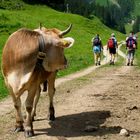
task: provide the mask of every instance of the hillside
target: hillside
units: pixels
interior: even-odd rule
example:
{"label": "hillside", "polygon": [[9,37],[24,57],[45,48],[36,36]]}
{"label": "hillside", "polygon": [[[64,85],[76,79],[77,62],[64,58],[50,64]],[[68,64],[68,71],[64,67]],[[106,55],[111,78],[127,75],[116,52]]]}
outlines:
{"label": "hillside", "polygon": [[[0,47],[1,45],[0,52],[0,57],[1,55],[3,46],[9,35],[18,29],[24,27],[33,29],[38,27],[39,23],[41,22],[45,27],[50,28],[58,28],[62,30],[66,29],[69,24],[71,23],[73,24],[73,28],[69,36],[71,36],[75,39],[75,43],[73,47],[73,48],[66,50],[66,56],[69,62],[69,68],[63,71],[58,73],[58,77],[59,76],[65,75],[89,66],[94,64],[93,63],[93,58],[91,48],[91,39],[96,33],[100,33],[104,45],[106,44],[107,40],[112,32],[115,32],[119,42],[121,40],[124,38],[124,35],[110,29],[101,23],[99,19],[95,17],[94,18],[93,20],[90,20],[81,16],[76,15],[72,14],[61,13],[49,8],[49,7],[45,6],[33,5],[35,6],[25,4],[23,8],[24,9],[16,10],[6,10],[0,9],[0,21],[1,19],[0,26]],[[0,75],[0,98],[4,97],[6,92],[4,87],[3,78],[1,74]]]}

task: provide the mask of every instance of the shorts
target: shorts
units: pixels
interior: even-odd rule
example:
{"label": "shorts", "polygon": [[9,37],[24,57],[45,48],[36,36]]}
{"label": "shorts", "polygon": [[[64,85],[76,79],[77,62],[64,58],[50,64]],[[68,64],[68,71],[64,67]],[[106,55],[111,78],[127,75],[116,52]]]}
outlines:
{"label": "shorts", "polygon": [[109,53],[112,54],[116,54],[116,48],[109,48]]}
{"label": "shorts", "polygon": [[94,46],[93,48],[93,52],[96,53],[100,53],[101,51],[100,46]]}

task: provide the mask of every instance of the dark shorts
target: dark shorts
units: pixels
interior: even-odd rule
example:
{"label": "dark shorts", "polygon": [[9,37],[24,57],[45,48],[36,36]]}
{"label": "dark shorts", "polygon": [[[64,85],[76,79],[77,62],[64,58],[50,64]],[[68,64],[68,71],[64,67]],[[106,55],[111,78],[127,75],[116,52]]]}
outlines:
{"label": "dark shorts", "polygon": [[109,53],[112,54],[116,54],[116,48],[109,48]]}

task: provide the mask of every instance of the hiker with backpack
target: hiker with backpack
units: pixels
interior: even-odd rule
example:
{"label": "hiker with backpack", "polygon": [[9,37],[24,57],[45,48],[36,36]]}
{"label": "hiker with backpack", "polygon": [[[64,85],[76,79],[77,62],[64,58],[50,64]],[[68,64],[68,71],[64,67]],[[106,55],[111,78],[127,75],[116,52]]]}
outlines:
{"label": "hiker with backpack", "polygon": [[110,38],[109,39],[107,43],[107,51],[109,48],[110,60],[110,65],[114,65],[115,59],[116,51],[118,47],[117,41],[115,37],[115,35],[116,34],[112,33]]}
{"label": "hiker with backpack", "polygon": [[101,65],[101,53],[103,49],[103,47],[101,39],[98,33],[92,40],[92,48],[94,55],[95,65],[98,66],[96,65]]}
{"label": "hiker with backpack", "polygon": [[126,42],[127,56],[127,66],[129,66],[129,65],[133,66],[134,57],[135,53],[135,51],[137,48],[137,38],[135,37],[133,32],[130,32],[129,37],[126,38]]}

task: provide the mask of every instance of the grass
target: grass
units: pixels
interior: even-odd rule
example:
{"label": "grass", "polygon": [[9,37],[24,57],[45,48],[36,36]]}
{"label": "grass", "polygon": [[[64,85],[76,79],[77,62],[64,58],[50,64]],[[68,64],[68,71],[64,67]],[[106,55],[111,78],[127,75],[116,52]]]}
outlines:
{"label": "grass", "polygon": [[125,26],[127,36],[128,34],[129,36],[130,31],[134,30],[132,28],[132,24],[131,23],[127,23]]}
{"label": "grass", "polygon": [[[93,59],[91,46],[91,40],[94,35],[95,37],[95,34],[99,33],[102,39],[103,45],[105,45],[112,32],[116,34],[118,41],[120,41],[126,37],[122,34],[116,31],[114,31],[110,29],[101,23],[99,19],[95,17],[94,18],[93,20],[90,20],[81,16],[76,15],[72,14],[69,14],[58,12],[46,6],[35,5],[33,6],[24,4],[24,8],[19,10],[6,10],[0,9],[0,47],[1,45],[0,52],[0,58],[1,56],[3,47],[10,34],[17,30],[18,29],[24,27],[28,28],[33,29],[38,27],[40,22],[46,27],[49,28],[57,28],[61,30],[65,30],[71,22],[73,25],[72,31],[66,36],[70,36],[75,39],[75,43],[73,47],[65,50],[65,53],[69,63],[69,68],[63,71],[58,72],[58,77],[59,77],[78,71],[87,67],[93,65]],[[8,92],[4,85],[2,74],[0,72],[0,99],[4,98],[7,94]]]}

